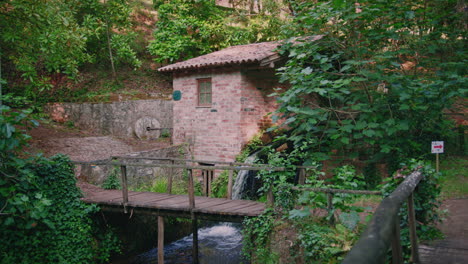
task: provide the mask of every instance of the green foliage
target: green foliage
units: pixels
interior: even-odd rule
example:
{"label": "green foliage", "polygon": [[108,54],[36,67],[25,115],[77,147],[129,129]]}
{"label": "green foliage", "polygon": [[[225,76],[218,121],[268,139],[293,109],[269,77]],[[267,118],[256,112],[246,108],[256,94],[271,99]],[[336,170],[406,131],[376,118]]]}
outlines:
{"label": "green foliage", "polygon": [[[270,150],[267,158],[270,165],[289,168],[285,171],[273,172],[263,171],[259,172],[258,176],[264,184],[258,191],[265,192],[271,188],[274,194],[275,206],[269,215],[265,215],[261,220],[250,220],[246,236],[246,240],[263,241],[261,242],[247,242],[248,248],[253,251],[255,256],[260,256],[263,262],[274,262],[274,257],[269,257],[269,242],[268,237],[272,232],[272,225],[267,221],[275,221],[272,215],[274,211],[277,219],[281,216],[295,225],[302,250],[304,250],[304,258],[307,263],[318,263],[325,260],[334,263],[342,258],[359,236],[360,229],[358,212],[363,212],[362,207],[352,205],[356,195],[346,194],[337,194],[333,196],[331,209],[328,205],[328,198],[326,193],[306,191],[296,192],[290,190],[296,174],[296,166],[306,160],[308,166],[316,166],[316,169],[307,169],[308,176],[305,187],[347,189],[361,189],[365,187],[364,177],[356,172],[353,166],[346,165],[335,169],[333,177],[327,181],[320,179],[323,174],[319,169],[318,163],[313,161],[314,155],[304,151],[315,141],[311,141],[288,153],[283,153]],[[335,217],[339,222],[335,225],[330,226],[330,222],[335,222]],[[327,214],[323,214],[324,210]]]}
{"label": "green foliage", "polygon": [[[211,196],[213,197],[220,198],[227,198],[227,188],[229,176],[229,172],[228,171],[224,171],[220,173],[220,175],[211,183],[212,192]],[[234,181],[235,183],[235,179],[233,178],[233,183]],[[233,172],[233,176],[234,177],[235,176]]]}
{"label": "green foliage", "polygon": [[9,107],[4,105],[0,105],[0,156],[1,168],[7,169],[6,165],[8,161],[16,156],[16,151],[25,145],[30,136],[24,133],[24,130],[30,127],[38,125],[37,121],[28,119],[28,115],[31,114],[31,110],[24,110],[14,111]]}
{"label": "green foliage", "polygon": [[442,156],[442,161],[440,166],[441,178],[441,188],[442,186],[441,195],[441,199],[460,198],[464,198],[468,197],[468,160],[466,156],[458,157],[448,157]]}
{"label": "green foliage", "polygon": [[[40,1],[15,0],[0,2],[0,49],[1,62],[11,69],[5,73],[17,82],[15,74],[21,75],[23,83],[11,83],[6,87],[10,90],[19,86],[24,90],[16,93],[23,95],[35,102],[43,103],[44,97],[53,93],[56,79],[66,76],[72,79],[78,78],[79,67],[86,63],[93,62],[108,61],[108,53],[107,32],[110,36],[110,47],[113,51],[115,63],[125,63],[138,68],[141,64],[131,46],[133,35],[127,32],[130,27],[129,19],[131,10],[127,0],[108,0],[104,1],[94,0],[62,0]],[[117,30],[120,34],[110,34]]]}
{"label": "green foliage", "polygon": [[[0,106],[2,113],[0,117],[0,136],[2,144],[0,144],[0,237],[0,249],[1,263],[82,263],[107,262],[112,251],[119,248],[116,240],[111,233],[103,236],[101,232],[94,224],[90,217],[98,210],[96,206],[84,204],[80,199],[81,195],[80,191],[77,187],[73,167],[68,158],[62,155],[55,156],[49,159],[40,156],[33,158],[18,158],[18,153],[25,144],[28,137],[21,128],[29,121],[27,115],[28,111],[10,111],[6,106]],[[97,239],[101,236],[102,240]]]}
{"label": "green foliage", "polygon": [[306,263],[338,263],[351,248],[353,244],[359,237],[359,231],[356,229],[347,229],[344,225],[338,224],[335,226],[331,226],[318,222],[307,222],[306,224],[299,222],[295,222],[299,230],[299,236],[298,238],[304,251],[304,256]]}
{"label": "green foliage", "polygon": [[[289,212],[289,219],[298,219],[311,216],[318,209],[327,210],[327,218],[330,222],[334,220],[338,211],[340,212],[339,219],[342,224],[353,230],[359,219],[356,214],[363,211],[362,207],[352,205],[357,195],[340,193],[334,194],[332,200],[332,207],[328,209],[328,198],[326,193],[309,191],[303,191],[298,195],[297,204],[304,206],[300,209],[294,209]],[[362,175],[357,174],[353,166],[345,165],[341,167],[337,167],[334,171],[334,175],[329,181],[331,182],[326,184],[324,180],[309,178],[304,187],[344,189],[349,190],[362,189],[365,185]]]}
{"label": "green foliage", "polygon": [[104,189],[121,189],[120,176],[120,172],[118,167],[114,166],[109,174],[102,184],[101,188],[102,187]]}
{"label": "green foliage", "polygon": [[[285,34],[294,37],[284,44],[280,53],[288,57],[288,63],[279,71],[282,81],[289,82],[292,87],[279,96],[280,107],[276,113],[287,121],[283,124],[291,128],[291,137],[297,147],[303,141],[312,138],[317,140],[317,144],[311,146],[311,150],[326,153],[337,151],[352,158],[358,157],[362,160],[390,162],[393,168],[406,156],[418,157],[426,153],[431,140],[447,138],[451,124],[444,116],[442,110],[449,107],[454,98],[466,93],[466,54],[463,46],[466,38],[463,14],[457,10],[457,1],[422,1],[374,1],[362,3],[358,6],[351,2],[339,1],[295,1],[292,5],[297,14],[294,21],[285,28]],[[314,35],[319,33],[321,37],[298,37]]]}
{"label": "green foliage", "polygon": [[[435,225],[441,221],[441,217],[438,208],[440,204],[439,197],[441,192],[440,181],[440,174],[435,172],[435,171],[429,163],[415,160],[411,160],[402,164],[402,169],[396,172],[392,178],[388,178],[388,181],[382,185],[382,191],[385,197],[387,196],[396,189],[397,186],[403,181],[405,176],[417,169],[418,169],[425,175],[416,188],[414,194],[414,200],[415,214],[417,223],[417,231],[418,239],[423,240],[432,240],[441,236],[440,232]],[[408,223],[407,204],[405,203],[400,209],[400,213],[401,241],[406,258],[410,256],[410,245]]]}
{"label": "green foliage", "polygon": [[239,162],[245,162],[245,161],[249,156],[250,155],[260,148],[263,144],[263,143],[260,138],[263,132],[261,131],[255,135],[254,136],[243,148],[240,154],[236,156],[236,161]]}
{"label": "green foliage", "polygon": [[366,189],[374,189],[381,183],[382,179],[382,175],[380,175],[377,169],[376,163],[372,162],[366,165],[363,170],[363,173],[365,180],[366,185]]}
{"label": "green foliage", "polygon": [[273,229],[277,223],[277,214],[270,208],[265,210],[263,214],[257,217],[253,218],[246,218],[243,222],[244,229],[242,230],[244,239],[243,242],[243,252],[246,257],[254,256],[256,263],[274,263],[277,257],[274,253],[270,251],[269,242],[270,244],[270,236]]}
{"label": "green foliage", "polygon": [[154,59],[159,62],[173,62],[182,59],[187,59],[221,49],[229,46],[267,40],[273,40],[278,38],[280,31],[281,20],[278,15],[279,7],[273,0],[269,7],[269,12],[258,15],[251,19],[249,14],[242,13],[237,13],[237,10],[231,11],[216,6],[215,1],[209,0],[177,0],[175,1],[155,1],[155,6],[158,11],[158,20],[154,34],[154,40],[149,44],[148,49],[151,54],[157,57]]}
{"label": "green foliage", "polygon": [[214,1],[198,1],[194,3],[191,1],[180,0],[176,1],[169,1],[158,6],[158,20],[154,34],[154,39],[148,46],[149,52],[153,55],[157,56],[156,60],[161,62],[168,61],[172,62],[181,58],[190,58],[200,54],[208,53],[216,49],[215,46],[222,42],[223,34],[222,16],[223,12],[216,7]]}

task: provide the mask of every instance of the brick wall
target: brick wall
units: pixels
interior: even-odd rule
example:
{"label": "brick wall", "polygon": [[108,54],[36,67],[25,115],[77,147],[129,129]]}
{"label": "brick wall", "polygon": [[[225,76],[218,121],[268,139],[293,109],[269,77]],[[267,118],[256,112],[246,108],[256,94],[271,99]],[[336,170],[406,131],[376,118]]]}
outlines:
{"label": "brick wall", "polygon": [[261,70],[255,70],[245,71],[243,75],[242,85],[243,87],[241,96],[241,128],[242,138],[244,143],[248,142],[259,130],[268,128],[272,125],[271,117],[267,114],[274,111],[277,109],[276,97],[269,97],[268,95],[274,92],[274,88],[284,88],[283,85],[279,84],[274,69],[263,69]]}
{"label": "brick wall", "polygon": [[[274,98],[266,97],[266,94],[272,93],[272,85],[276,83],[273,70],[268,72],[254,71],[249,72],[232,69],[223,71],[219,70],[210,72],[187,74],[174,74],[173,89],[182,91],[182,97],[180,101],[174,101],[173,116],[174,123],[173,144],[187,142],[192,145],[191,150],[195,159],[221,161],[234,161],[236,155],[240,152],[243,145],[247,143],[262,125],[272,122],[265,115],[275,109]],[[212,107],[197,107],[197,80],[201,78],[212,78]]]}

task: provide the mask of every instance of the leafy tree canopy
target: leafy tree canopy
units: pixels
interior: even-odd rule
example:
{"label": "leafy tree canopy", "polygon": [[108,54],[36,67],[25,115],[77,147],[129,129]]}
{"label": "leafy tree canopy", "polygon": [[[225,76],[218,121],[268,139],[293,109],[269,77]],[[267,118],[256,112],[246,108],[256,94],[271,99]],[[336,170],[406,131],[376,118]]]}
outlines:
{"label": "leafy tree canopy", "polygon": [[[467,27],[463,9],[456,0],[406,1],[337,1],[294,1],[291,5],[296,15],[293,22],[285,27],[285,34],[291,37],[283,46],[280,52],[290,59],[280,71],[282,81],[289,82],[293,87],[279,96],[280,107],[277,113],[291,129],[290,139],[297,147],[308,141],[311,150],[327,153],[339,151],[351,157],[369,159],[376,161],[387,160],[399,161],[399,157],[417,156],[426,153],[431,140],[440,140],[449,134],[450,123],[443,115],[442,110],[450,105],[454,98],[466,94],[466,54],[464,48]],[[312,35],[320,35],[319,39],[308,37]]]}
{"label": "leafy tree canopy", "polygon": [[[93,0],[55,0],[45,1],[14,0],[0,2],[0,56],[4,65],[9,66],[8,71],[20,73],[25,82],[25,95],[29,97],[39,97],[42,91],[51,88],[49,76],[54,73],[62,73],[73,78],[77,76],[80,66],[87,62],[97,62],[110,59],[105,54],[114,53],[116,62],[126,63],[138,67],[141,63],[130,46],[132,39],[130,34],[125,30],[129,28],[129,16],[131,11],[128,0],[109,0],[105,1]],[[117,31],[121,34],[108,34],[113,31]]]}
{"label": "leafy tree canopy", "polygon": [[173,1],[154,1],[158,12],[158,20],[154,34],[154,39],[148,46],[149,52],[156,56],[155,60],[159,62],[172,62],[182,59],[186,59],[218,50],[229,46],[264,41],[280,39],[280,27],[285,19],[280,18],[279,14],[282,3],[278,1],[263,1],[264,5],[262,11],[254,14],[249,13],[249,10],[240,9],[234,10],[228,10],[217,6],[213,0],[177,0]]}

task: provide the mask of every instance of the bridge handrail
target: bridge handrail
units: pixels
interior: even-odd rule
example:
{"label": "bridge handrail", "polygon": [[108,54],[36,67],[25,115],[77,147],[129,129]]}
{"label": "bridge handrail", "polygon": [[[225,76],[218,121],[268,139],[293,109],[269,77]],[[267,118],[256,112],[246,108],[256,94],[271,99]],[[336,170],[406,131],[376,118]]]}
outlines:
{"label": "bridge handrail", "polygon": [[[232,199],[233,177],[233,171],[249,170],[256,171],[264,170],[273,171],[284,171],[288,169],[284,167],[277,167],[266,164],[255,164],[232,162],[223,162],[170,158],[148,157],[116,156],[106,160],[84,161],[71,161],[75,164],[86,165],[95,165],[120,166],[121,170],[123,200],[124,210],[125,212],[128,201],[127,170],[127,166],[138,167],[149,167],[170,168],[171,172],[169,174],[167,186],[167,193],[171,194],[172,188],[173,169],[175,168],[187,170],[189,178],[188,187],[188,191],[191,208],[195,208],[193,172],[194,169],[202,170],[203,177],[208,178],[208,174],[213,175],[214,170],[228,170],[228,181],[227,192],[228,199]],[[300,184],[305,182],[306,169],[315,169],[315,166],[296,166],[299,171],[299,182]],[[152,163],[142,163],[122,162],[121,159],[126,159],[130,160],[134,159],[141,160],[166,161],[170,161],[172,164]],[[229,166],[214,166],[196,165],[178,164],[175,162],[183,162],[202,163],[227,165]],[[269,203],[271,204],[273,200],[272,196],[271,189],[267,196],[269,197]],[[207,195],[211,191],[211,187],[209,191],[205,190]]]}
{"label": "bridge handrail", "polygon": [[406,178],[388,197],[384,198],[376,210],[370,222],[358,241],[348,253],[341,264],[353,264],[357,263],[364,264],[385,263],[385,258],[391,243],[393,263],[403,263],[402,251],[400,241],[400,223],[398,215],[402,203],[407,199],[408,205],[408,217],[410,233],[411,249],[411,257],[413,263],[419,263],[418,249],[416,231],[416,223],[414,209],[413,193],[416,187],[424,176],[419,170],[416,170],[406,177]]}

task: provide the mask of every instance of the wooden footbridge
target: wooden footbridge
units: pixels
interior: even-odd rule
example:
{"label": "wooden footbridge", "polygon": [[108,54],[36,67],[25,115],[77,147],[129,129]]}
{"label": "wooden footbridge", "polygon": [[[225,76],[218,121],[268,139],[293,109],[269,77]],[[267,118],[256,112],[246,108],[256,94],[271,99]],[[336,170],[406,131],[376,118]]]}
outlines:
{"label": "wooden footbridge", "polygon": [[[249,216],[254,217],[260,215],[266,207],[265,203],[246,200],[232,200],[233,178],[234,171],[246,170],[253,171],[265,170],[274,171],[284,171],[285,168],[253,164],[175,159],[161,158],[121,157],[114,157],[110,160],[87,162],[72,162],[83,165],[97,165],[120,166],[121,174],[122,190],[106,190],[95,187],[90,191],[84,191],[83,202],[99,205],[102,210],[123,212],[131,215],[137,213],[153,214],[158,216],[158,263],[164,263],[164,216],[176,217],[192,218],[193,247],[192,251],[194,263],[198,263],[198,219],[238,222]],[[127,172],[127,167],[169,168],[167,193],[143,192],[128,191]],[[195,196],[194,185],[194,170],[202,177],[203,190],[206,197],[211,193],[211,184],[215,174],[215,170],[228,170],[227,199]],[[172,183],[175,169],[184,169],[188,177],[187,195],[180,195],[172,194]],[[300,181],[304,182],[306,167],[298,167],[300,171]],[[140,160],[153,161],[153,163],[130,162],[133,160]],[[217,166],[186,165],[187,163],[196,164],[212,164]],[[270,204],[272,202],[272,193],[268,194]]]}
{"label": "wooden footbridge", "polygon": [[[281,171],[285,168],[275,168],[264,165],[257,165],[241,163],[229,163],[208,161],[203,161],[203,163],[218,164],[222,166],[204,166],[180,164],[174,164],[177,162],[188,162],[193,163],[202,161],[176,159],[129,157],[118,157],[127,161],[125,162],[115,160],[87,162],[73,162],[77,164],[108,165],[121,167],[121,174],[122,190],[106,190],[98,188],[93,188],[93,192],[85,191],[83,201],[87,203],[97,204],[104,210],[129,212],[134,213],[138,212],[163,216],[171,216],[235,222],[242,221],[245,216],[258,216],[265,210],[265,203],[258,202],[247,200],[232,200],[233,172],[241,170],[264,170]],[[147,192],[136,192],[128,190],[127,178],[127,167],[150,167],[169,168],[170,172],[168,176],[168,187],[166,193]],[[229,179],[227,184],[228,198],[215,198],[200,196],[195,196],[194,185],[194,171],[197,170],[202,179],[204,195],[207,196],[211,193],[211,183],[213,180],[215,170],[229,170]],[[182,195],[172,194],[172,185],[174,169],[184,169],[188,177],[187,195]],[[127,162],[132,159],[145,160],[152,160],[157,162],[149,164],[145,163]],[[162,164],[157,161],[168,161],[172,164]]]}

